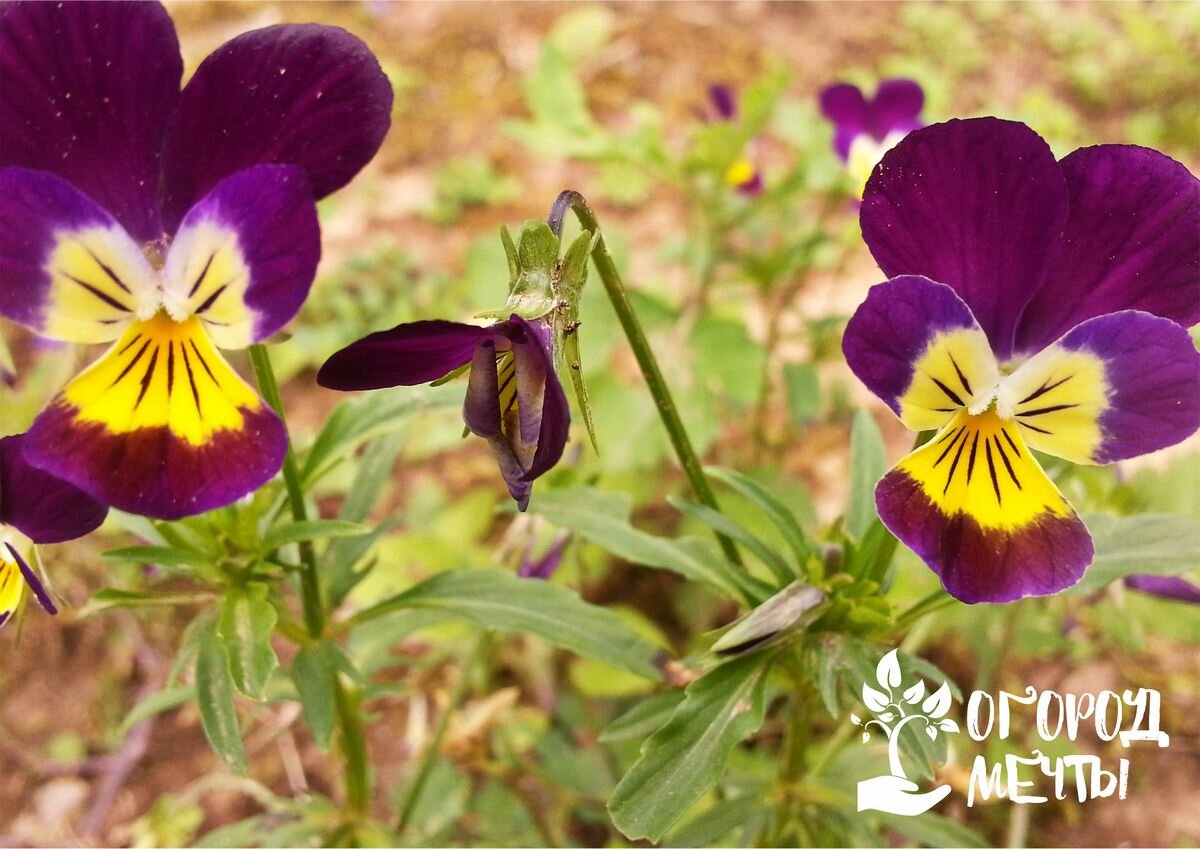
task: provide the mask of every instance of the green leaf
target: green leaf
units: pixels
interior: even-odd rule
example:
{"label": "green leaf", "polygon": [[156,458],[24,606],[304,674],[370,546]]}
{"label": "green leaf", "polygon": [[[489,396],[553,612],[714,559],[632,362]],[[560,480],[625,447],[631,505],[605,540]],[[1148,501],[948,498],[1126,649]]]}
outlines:
{"label": "green leaf", "polygon": [[217,629],[228,655],[230,671],[235,685],[241,693],[257,700],[263,700],[267,681],[279,663],[270,641],[278,618],[276,609],[268,599],[270,589],[266,584],[254,582],[227,591],[222,602]]}
{"label": "green leaf", "polygon": [[214,597],[205,593],[163,594],[120,590],[112,588],[106,588],[96,592],[78,612],[78,617],[83,618],[116,608],[126,608],[191,604],[209,600]]}
{"label": "green leaf", "polygon": [[529,632],[577,654],[595,659],[646,678],[662,679],[654,660],[661,651],[642,637],[623,619],[611,610],[587,603],[567,587],[538,580],[520,578],[510,573],[496,570],[456,570],[441,573],[392,598],[363,611],[358,617],[373,618],[392,611],[415,608],[440,610],[469,620],[485,628],[505,632]]}
{"label": "green leaf", "polygon": [[1135,574],[1170,576],[1185,574],[1200,565],[1200,522],[1193,518],[1168,514],[1146,514],[1121,517],[1098,513],[1085,516],[1085,522],[1092,535],[1096,552],[1095,559],[1073,591],[1078,592],[1093,592],[1116,580]]}
{"label": "green leaf", "polygon": [[648,697],[640,701],[627,711],[604,728],[598,738],[600,742],[610,743],[647,737],[664,725],[684,698],[683,690],[672,689]]}
{"label": "green leaf", "polygon": [[815,547],[791,511],[769,490],[759,482],[736,470],[719,467],[706,467],[704,471],[709,476],[726,484],[757,506],[776,526],[793,552],[798,563],[804,563]]}
{"label": "green leaf", "polygon": [[335,724],[336,702],[337,648],[327,641],[303,646],[294,658],[291,674],[299,695],[305,719],[319,748],[328,750]]}
{"label": "green leaf", "polygon": [[589,541],[617,556],[636,564],[673,571],[687,578],[705,583],[727,596],[740,598],[751,606],[769,597],[774,590],[770,585],[749,575],[725,559],[709,541],[690,537],[671,540],[638,530],[631,525],[628,518],[632,508],[632,498],[626,494],[605,492],[588,488],[545,491],[530,509],[555,525],[575,531]]}
{"label": "green leaf", "polygon": [[136,704],[123,719],[117,730],[117,735],[122,738],[135,726],[147,718],[175,709],[194,699],[196,694],[196,688],[192,686],[179,686],[158,691],[143,699]]}
{"label": "green leaf", "polygon": [[780,585],[786,585],[794,580],[798,573],[786,560],[763,541],[740,525],[714,509],[670,495],[667,500],[674,507],[681,512],[704,523],[718,532],[732,539],[751,552],[768,567]]}
{"label": "green leaf", "polygon": [[934,812],[930,812],[917,816],[909,817],[886,814],[879,815],[880,820],[889,828],[925,846],[952,849],[956,847],[968,847],[984,849],[992,844],[970,829]]}
{"label": "green leaf", "polygon": [[845,523],[846,531],[856,539],[861,539],[876,516],[874,493],[876,485],[887,469],[885,449],[881,431],[867,410],[859,409],[855,414],[851,430],[850,457],[851,490]]}
{"label": "green leaf", "polygon": [[133,546],[124,548],[114,549],[103,552],[102,557],[112,561],[161,566],[205,566],[211,564],[211,560],[194,550],[167,546]]}
{"label": "green leaf", "polygon": [[787,363],[783,370],[789,416],[792,424],[800,426],[811,424],[819,418],[821,410],[821,398],[818,372],[814,364],[808,363]]}
{"label": "green leaf", "polygon": [[227,767],[240,775],[246,775],[247,763],[233,698],[234,688],[225,649],[214,627],[210,627],[200,636],[195,674],[197,698],[204,732],[211,746]]}
{"label": "green leaf", "polygon": [[[665,845],[675,847],[711,846],[736,828],[743,826],[765,813],[762,794],[754,793],[745,793],[739,796],[719,801],[671,833]],[[755,845],[746,843],[732,845]]]}
{"label": "green leaf", "polygon": [[335,519],[320,519],[316,520],[296,521],[272,528],[262,537],[262,550],[274,549],[288,544],[321,539],[356,536],[367,533],[369,529],[358,523]]}
{"label": "green leaf", "polygon": [[676,710],[668,722],[647,740],[640,757],[616,788],[608,805],[614,824],[627,838],[657,841],[720,778],[733,748],[760,728],[764,713],[764,684],[770,655],[754,654],[720,665],[687,687],[685,700]]}

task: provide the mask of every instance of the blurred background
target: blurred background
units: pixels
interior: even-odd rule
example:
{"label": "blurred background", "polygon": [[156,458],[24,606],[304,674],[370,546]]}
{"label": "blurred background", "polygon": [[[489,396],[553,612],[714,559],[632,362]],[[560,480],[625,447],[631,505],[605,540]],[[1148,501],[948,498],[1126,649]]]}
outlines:
{"label": "blurred background", "polygon": [[[902,456],[912,437],[855,382],[839,356],[841,326],[880,275],[858,236],[854,184],[831,149],[832,131],[816,109],[819,89],[841,79],[872,90],[879,79],[909,76],[925,88],[925,121],[986,114],[1026,121],[1062,156],[1078,146],[1121,141],[1155,147],[1196,170],[1200,153],[1200,3],[255,3],[169,2],[189,70],[220,43],[245,30],[289,20],[339,24],[363,38],[378,55],[396,91],[392,131],[375,162],[321,208],[324,250],[318,281],[288,340],[274,349],[290,425],[301,444],[310,441],[342,397],[316,387],[314,370],[333,351],[368,332],[419,318],[464,319],[504,304],[508,274],[497,228],[544,216],[560,189],[580,189],[595,208],[698,446],[708,462],[735,467],[770,485],[811,529],[826,527],[847,510],[848,444],[854,409],[866,406],[880,426],[888,464]],[[254,781],[230,780],[207,746],[194,705],[164,711],[141,724],[126,715],[170,676],[185,613],[170,607],[78,615],[87,599],[102,586],[135,587],[154,577],[102,560],[99,552],[130,540],[114,522],[89,539],[42,552],[59,591],[76,606],[53,619],[36,611],[0,637],[0,845],[179,845],[270,807],[269,796],[333,790],[328,758],[314,748],[291,701],[250,705],[242,716]],[[1200,620],[1194,608],[1114,587],[999,607],[951,608],[922,622],[921,651],[968,690],[1159,688],[1170,748],[1135,748],[1128,799],[966,807],[958,793],[940,811],[993,845],[1197,845],[1200,837]],[[537,512],[559,489],[585,484],[628,495],[637,526],[665,535],[701,531],[664,502],[685,487],[611,309],[594,279],[585,293],[581,340],[601,456],[577,426],[566,463],[537,485],[530,515],[515,518],[484,442],[461,437],[456,397],[407,422],[394,477],[377,514],[395,523],[377,545],[379,565],[352,598],[362,605],[442,569],[490,565],[509,569],[549,544],[556,529]],[[522,637],[496,642],[444,744],[412,841],[432,845],[627,845],[606,819],[604,801],[637,752],[637,739],[601,745],[598,732],[650,684]],[[355,654],[376,679],[369,735],[380,787],[402,787],[448,696],[466,633],[460,625],[391,621],[356,638]],[[630,565],[573,538],[557,576],[680,654],[736,611],[678,576]],[[1178,513],[1200,520],[1200,441],[1196,439],[1123,469],[1054,469],[1059,484],[1082,511]],[[92,352],[45,346],[0,320],[17,369],[0,411],[0,432],[17,432]],[[731,781],[768,769],[780,734],[771,716],[753,744],[735,752]],[[744,105],[731,139],[716,133],[708,85],[731,85]],[[742,197],[722,179],[731,152],[751,158],[765,182],[762,197]],[[935,577],[905,552],[891,596],[912,601],[936,589]],[[318,503],[332,516],[352,479],[349,470],[329,476]],[[736,845],[732,826],[715,835],[684,831],[672,845]],[[884,828],[884,838],[899,846],[937,839]],[[966,754],[941,777],[961,787]],[[844,720],[823,716],[813,733],[828,734]],[[1079,750],[1116,752],[1093,740],[1079,740]],[[1004,743],[1023,753],[1039,744],[1019,739]]]}

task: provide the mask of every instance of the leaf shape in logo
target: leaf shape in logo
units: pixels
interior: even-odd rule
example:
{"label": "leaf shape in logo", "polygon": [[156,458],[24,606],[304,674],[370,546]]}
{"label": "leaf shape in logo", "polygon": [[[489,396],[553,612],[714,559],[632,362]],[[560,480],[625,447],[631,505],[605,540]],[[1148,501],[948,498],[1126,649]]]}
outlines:
{"label": "leaf shape in logo", "polygon": [[937,736],[937,728],[933,726],[928,726],[924,729],[931,740],[935,740]]}
{"label": "leaf shape in logo", "polygon": [[897,650],[893,649],[882,657],[877,667],[877,680],[881,687],[890,690],[899,686],[901,682],[901,673],[897,655]]}
{"label": "leaf shape in logo", "polygon": [[852,724],[858,726],[862,724],[861,718],[856,714],[852,713],[850,717]]}
{"label": "leaf shape in logo", "polygon": [[943,719],[938,723],[938,727],[942,730],[948,732],[959,732],[959,728],[956,722],[951,719]]}
{"label": "leaf shape in logo", "polygon": [[924,701],[922,708],[930,718],[939,718],[943,716],[948,712],[951,702],[951,696],[949,688],[947,684],[943,682],[942,686]]}
{"label": "leaf shape in logo", "polygon": [[862,735],[862,743],[867,743],[870,739],[870,732],[864,731]]}
{"label": "leaf shape in logo", "polygon": [[895,717],[895,713],[891,711],[887,711],[879,715],[879,720],[885,723],[890,723]]}
{"label": "leaf shape in logo", "polygon": [[923,680],[918,680],[916,684],[904,691],[903,696],[904,701],[909,704],[916,704],[925,696],[925,685]]}
{"label": "leaf shape in logo", "polygon": [[862,699],[865,705],[873,712],[877,713],[886,709],[889,702],[887,696],[864,683],[862,691]]}

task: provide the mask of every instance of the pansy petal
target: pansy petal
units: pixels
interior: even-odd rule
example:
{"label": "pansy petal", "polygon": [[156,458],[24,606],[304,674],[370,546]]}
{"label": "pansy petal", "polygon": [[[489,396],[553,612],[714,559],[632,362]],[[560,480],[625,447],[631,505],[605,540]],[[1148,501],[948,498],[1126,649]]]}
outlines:
{"label": "pansy petal", "polygon": [[62,341],[89,343],[115,340],[137,313],[156,300],[153,268],[133,241],[110,215],[66,181],[48,172],[4,167],[0,171],[0,313],[42,335]]}
{"label": "pansy petal", "polygon": [[24,593],[25,582],[16,560],[4,545],[0,545],[0,628],[9,622],[19,607]]}
{"label": "pansy petal", "polygon": [[989,412],[977,417],[962,412],[938,437],[905,458],[882,479],[876,488],[876,501],[881,521],[937,574],[947,592],[965,603],[1012,601],[1025,596],[1053,594],[1075,584],[1093,559],[1093,544],[1085,526],[1024,446],[1016,426]]}
{"label": "pansy petal", "polygon": [[335,353],[321,368],[316,378],[322,387],[344,391],[376,389],[403,385],[418,385],[436,380],[471,361],[473,353],[480,342],[494,335],[494,331],[489,328],[441,320],[431,320],[402,324],[389,330],[373,333]]}
{"label": "pansy petal", "polygon": [[548,330],[544,326],[513,315],[510,322],[523,329],[523,337],[513,342],[516,359],[521,433],[523,441],[530,442],[536,439],[537,449],[526,472],[525,480],[532,480],[549,470],[561,459],[569,433],[569,406],[565,393],[555,371]]}
{"label": "pansy petal", "polygon": [[207,337],[198,318],[179,324],[160,314],[149,321],[137,323],[98,361],[74,379],[35,421],[27,436],[26,456],[30,463],[83,489],[95,497],[122,510],[163,519],[174,519],[224,506],[262,486],[279,471],[288,445],[282,422],[224,360]]}
{"label": "pansy petal", "polygon": [[820,92],[819,103],[822,114],[832,122],[835,128],[834,149],[843,161],[848,159],[853,141],[858,135],[869,132],[869,114],[868,105],[860,89],[852,84],[838,83],[827,87]]}
{"label": "pansy petal", "polygon": [[1104,145],[1077,150],[1060,161],[1070,195],[1070,210],[1060,254],[1044,285],[1034,296],[1019,324],[1017,339],[1018,351],[1036,352],[1074,326],[1090,318],[1127,309],[1141,310],[1190,326],[1200,322],[1200,181],[1179,163],[1154,150],[1128,145]]}
{"label": "pansy petal", "polygon": [[709,98],[718,118],[725,121],[731,121],[736,118],[738,112],[736,95],[731,87],[725,84],[711,84],[708,89]]}
{"label": "pansy petal", "polygon": [[1174,576],[1142,575],[1131,575],[1125,579],[1126,585],[1132,589],[1164,599],[1187,602],[1193,604],[1200,604],[1200,586],[1184,577]]}
{"label": "pansy petal", "polygon": [[912,80],[898,78],[885,80],[880,83],[869,107],[870,117],[870,130],[876,139],[881,141],[894,132],[906,133],[921,126],[920,114],[924,104],[924,93],[919,84]]}
{"label": "pansy petal", "polygon": [[68,180],[114,216],[138,242],[150,242],[163,236],[158,201],[162,133],[179,97],[182,63],[174,27],[165,9],[159,3],[109,2],[33,2],[0,4],[0,164],[50,171]]}
{"label": "pansy petal", "polygon": [[968,308],[950,287],[919,276],[901,276],[873,287],[848,324],[841,344],[848,364],[857,377],[894,411],[910,429],[919,431],[941,427],[961,409],[972,407],[990,398],[1000,376],[985,335]]}
{"label": "pansy petal", "polygon": [[166,148],[164,214],[169,226],[181,220],[186,211],[222,178],[253,165],[268,163],[296,164],[306,170],[315,197],[319,199],[348,183],[376,153],[389,127],[393,89],[370,50],[358,38],[337,27],[289,23],[244,33],[221,46],[203,61],[183,91],[176,121]]}
{"label": "pansy petal", "polygon": [[78,488],[29,464],[24,455],[26,435],[16,435],[0,439],[0,525],[9,525],[37,544],[60,543],[83,536],[100,526],[107,513],[107,508]]}
{"label": "pansy petal", "polygon": [[1186,330],[1167,319],[1132,310],[1089,319],[1031,358],[1001,384],[996,405],[1001,414],[1014,419],[1030,447],[1078,463],[1104,463],[1134,457],[1178,443],[1200,429],[1200,355]]}
{"label": "pansy petal", "polygon": [[180,319],[193,314],[200,318],[213,342],[220,348],[237,349],[262,340],[279,330],[299,311],[312,285],[320,255],[320,236],[316,208],[303,170],[295,166],[259,165],[224,179],[186,215],[168,253],[164,271],[164,302],[169,313]]}
{"label": "pansy petal", "polygon": [[1059,166],[1046,143],[1026,125],[992,118],[954,120],[913,131],[885,155],[867,183],[861,209],[862,237],[886,275],[923,275],[952,287],[967,304],[986,333],[999,361],[1011,357],[1017,321],[1054,259],[1067,215],[1067,189]]}
{"label": "pansy petal", "polygon": [[[33,591],[35,597],[42,608],[51,615],[56,615],[58,611],[56,606],[50,596],[46,591],[37,572],[32,568],[22,555],[12,543],[5,543],[6,552],[0,552],[0,558],[5,554],[12,559],[20,572],[25,584]],[[0,624],[3,624],[4,619],[0,618]]]}
{"label": "pansy petal", "polygon": [[514,366],[511,358],[505,358],[505,381],[502,387],[500,380],[500,369],[495,342],[489,339],[476,346],[472,357],[467,392],[464,403],[464,421],[472,433],[490,440],[501,436],[503,429],[500,398],[502,393],[509,398],[513,397],[516,389],[509,385],[513,377]]}

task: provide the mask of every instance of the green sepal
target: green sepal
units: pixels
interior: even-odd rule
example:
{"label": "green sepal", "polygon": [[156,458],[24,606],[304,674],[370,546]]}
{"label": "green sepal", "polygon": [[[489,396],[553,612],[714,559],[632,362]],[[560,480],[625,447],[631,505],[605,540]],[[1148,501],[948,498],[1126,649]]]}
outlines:
{"label": "green sepal", "polygon": [[509,270],[509,289],[510,293],[516,285],[519,272],[519,266],[517,249],[507,225],[501,225],[500,230],[500,236],[505,252]]}
{"label": "green sepal", "polygon": [[503,308],[476,313],[477,317],[503,319],[515,314],[527,320],[543,318],[554,310],[558,301],[554,292],[560,241],[545,221],[530,220],[523,225],[514,259],[511,236],[505,241],[504,229],[501,236],[508,257],[510,276],[510,289],[507,302]]}
{"label": "green sepal", "polygon": [[583,378],[578,337],[578,330],[580,326],[579,311],[583,288],[587,280],[589,259],[599,239],[599,234],[584,230],[569,246],[561,264],[557,289],[558,300],[554,323],[555,347],[558,356],[560,369],[564,366],[568,369],[577,400],[593,449],[599,454],[598,442],[587,389]]}

